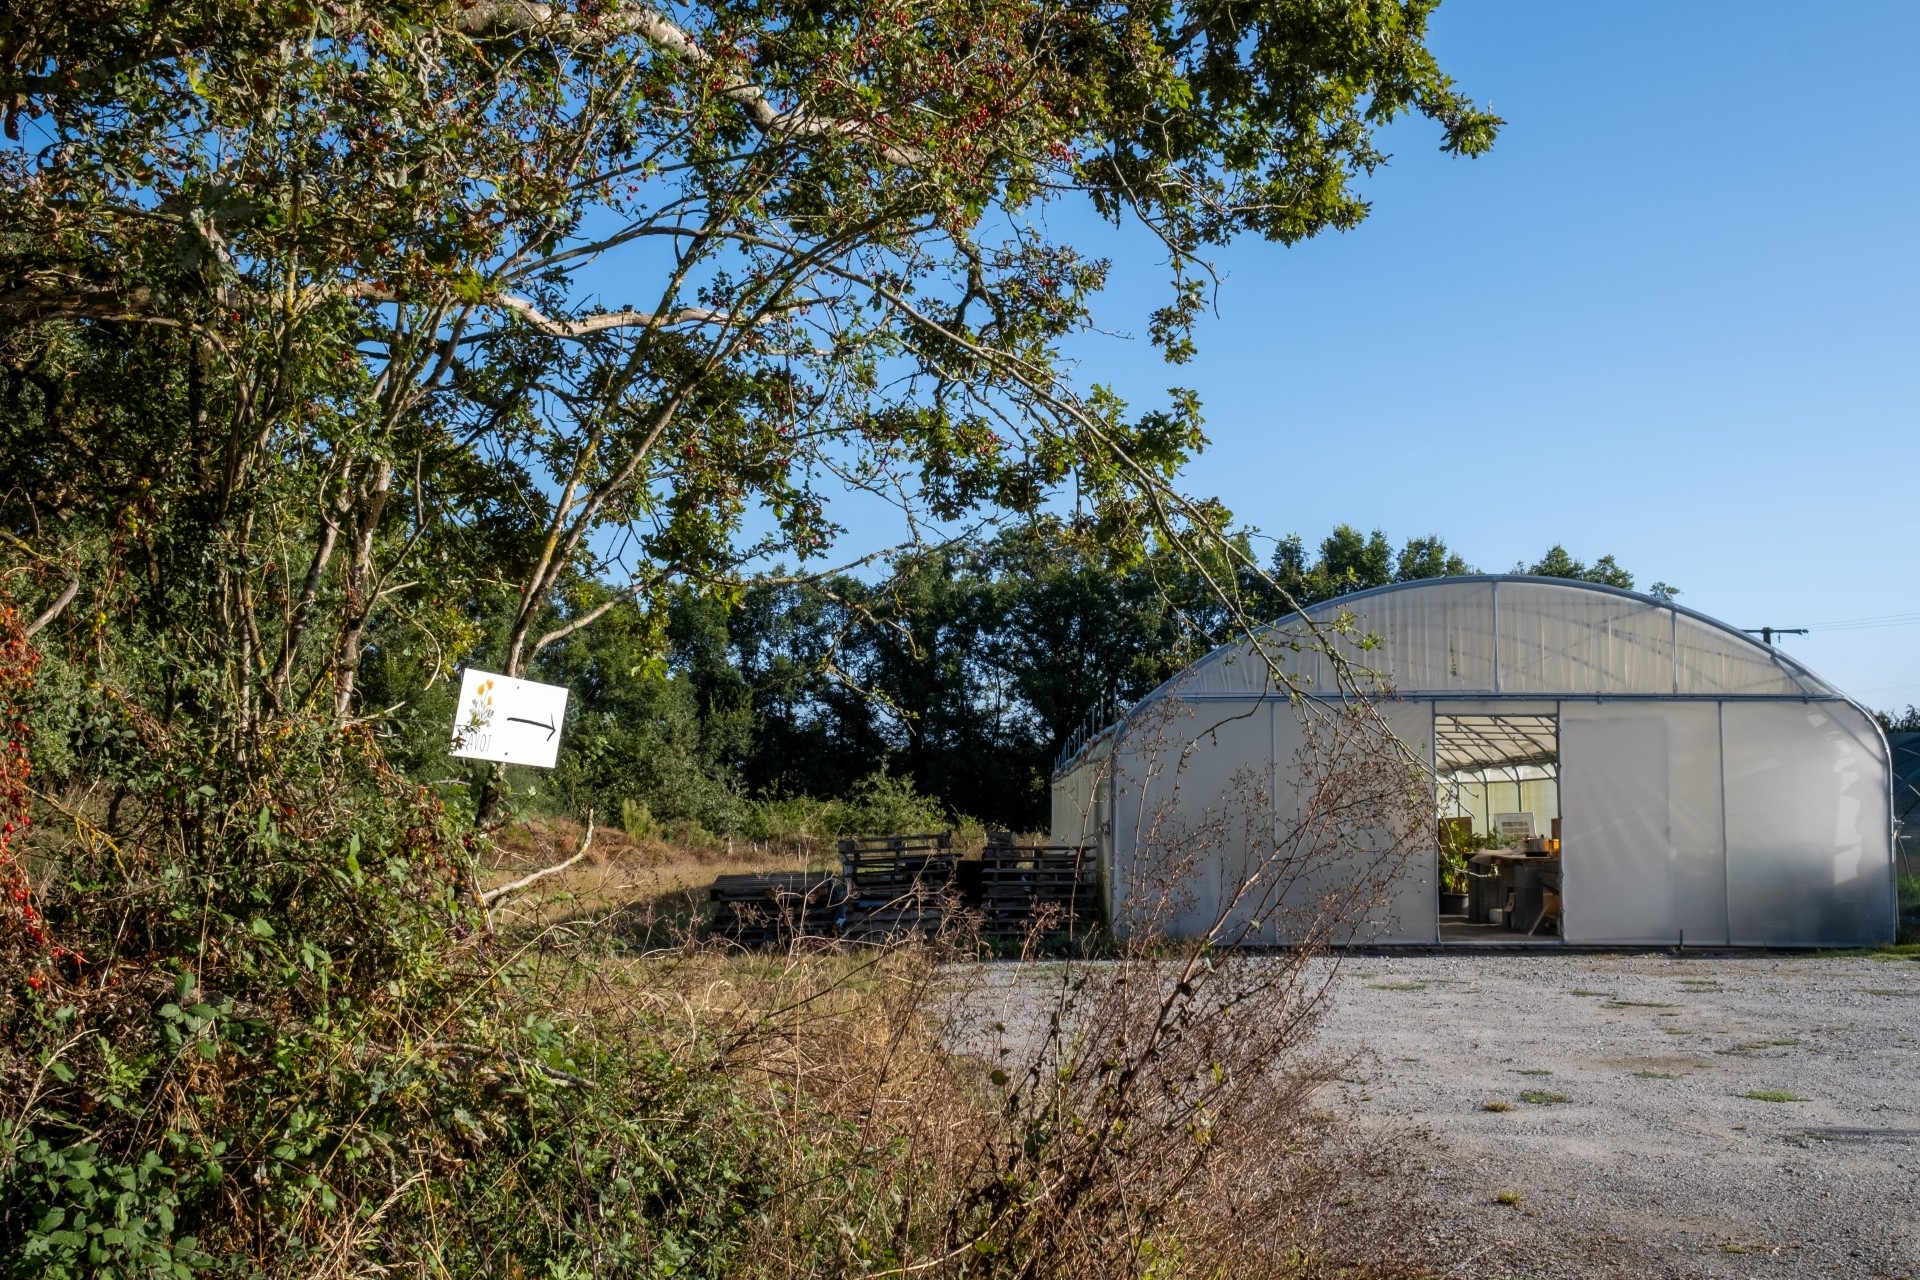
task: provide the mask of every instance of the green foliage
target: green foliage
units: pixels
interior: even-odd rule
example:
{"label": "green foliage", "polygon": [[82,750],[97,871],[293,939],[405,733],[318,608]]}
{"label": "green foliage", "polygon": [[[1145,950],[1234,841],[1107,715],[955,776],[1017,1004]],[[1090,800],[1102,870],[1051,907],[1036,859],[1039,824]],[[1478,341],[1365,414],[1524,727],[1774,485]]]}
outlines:
{"label": "green foliage", "polygon": [[1875,711],[1875,716],[1886,733],[1920,733],[1920,709],[1910,703],[1902,714],[1891,711]]}
{"label": "green foliage", "polygon": [[1382,530],[1363,536],[1354,525],[1341,524],[1320,543],[1317,557],[1309,562],[1302,540],[1296,534],[1280,539],[1271,562],[1274,581],[1298,604],[1307,605],[1352,592],[1404,581],[1467,574],[1475,571],[1437,537],[1411,537],[1396,554]]}
{"label": "green foliage", "polygon": [[[22,1228],[8,1257],[0,1263],[0,1274],[46,1280],[80,1280],[85,1277],[189,1276],[213,1263],[192,1235],[175,1234],[182,1202],[178,1176],[155,1148],[148,1147],[135,1163],[113,1160],[91,1142],[58,1148],[45,1137],[23,1137],[13,1121],[0,1121],[0,1149],[9,1156],[9,1191]],[[192,1141],[189,1135],[168,1130],[160,1145],[185,1155]]]}
{"label": "green foliage", "polygon": [[[1537,562],[1528,567],[1523,563],[1515,566],[1514,572],[1588,582],[1631,590],[1634,584],[1634,576],[1618,565],[1612,555],[1605,555],[1589,566],[1574,557],[1557,543]],[[1667,598],[1678,594],[1678,589],[1663,583],[1656,585]]]}
{"label": "green foliage", "polygon": [[1477,833],[1464,823],[1442,822],[1439,826],[1439,864],[1443,891],[1450,893],[1463,893],[1468,891],[1469,862],[1472,855],[1486,849],[1505,847],[1502,838],[1495,833]]}

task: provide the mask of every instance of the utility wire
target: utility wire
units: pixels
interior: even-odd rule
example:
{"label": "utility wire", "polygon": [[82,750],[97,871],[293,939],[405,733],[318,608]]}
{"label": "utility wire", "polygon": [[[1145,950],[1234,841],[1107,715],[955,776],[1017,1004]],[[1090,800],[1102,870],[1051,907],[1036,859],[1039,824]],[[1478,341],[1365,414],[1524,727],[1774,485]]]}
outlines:
{"label": "utility wire", "polygon": [[1920,612],[1813,623],[1808,624],[1810,629],[1824,631],[1872,629],[1891,627],[1902,627],[1920,625]]}

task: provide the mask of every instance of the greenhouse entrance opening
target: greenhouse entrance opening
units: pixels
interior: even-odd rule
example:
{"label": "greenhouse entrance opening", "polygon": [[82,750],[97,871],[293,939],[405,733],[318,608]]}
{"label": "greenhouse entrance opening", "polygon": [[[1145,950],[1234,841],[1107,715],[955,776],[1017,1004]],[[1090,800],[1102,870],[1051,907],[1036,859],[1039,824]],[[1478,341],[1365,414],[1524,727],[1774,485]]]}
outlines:
{"label": "greenhouse entrance opening", "polygon": [[1435,715],[1434,740],[1438,814],[1439,930],[1442,942],[1557,943],[1562,935],[1563,889],[1560,844],[1560,764],[1558,716],[1543,714]]}

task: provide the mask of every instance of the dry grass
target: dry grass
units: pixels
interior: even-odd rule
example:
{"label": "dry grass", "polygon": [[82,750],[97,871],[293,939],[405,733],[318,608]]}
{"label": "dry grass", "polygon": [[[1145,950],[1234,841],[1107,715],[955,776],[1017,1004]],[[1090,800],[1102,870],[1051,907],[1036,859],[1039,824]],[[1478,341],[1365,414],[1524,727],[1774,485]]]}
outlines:
{"label": "dry grass", "polygon": [[[495,912],[497,926],[515,932],[545,929],[577,934],[615,934],[628,945],[644,949],[680,945],[697,935],[704,920],[707,891],[720,874],[788,872],[839,867],[837,855],[804,841],[773,846],[742,843],[716,849],[688,848],[657,840],[635,841],[617,828],[597,827],[586,859],[504,902]],[[489,889],[565,860],[578,848],[584,832],[583,825],[565,818],[512,824],[500,833],[479,869],[480,889]]]}
{"label": "dry grass", "polygon": [[[1314,963],[1330,939],[1379,910],[1398,865],[1424,837],[1430,794],[1399,762],[1392,739],[1360,713],[1329,713],[1311,725],[1303,790],[1273,846],[1259,849],[1196,929],[1190,891],[1200,862],[1247,830],[1275,830],[1258,778],[1237,779],[1225,807],[1192,822],[1164,801],[1142,823],[1125,936],[1109,957],[1014,966],[975,963],[978,940],[962,936],[891,948],[859,948],[810,939],[781,952],[734,952],[696,938],[695,896],[719,871],[803,869],[803,860],[677,854],[616,841],[499,913],[501,936],[526,957],[552,1014],[616,1062],[671,1056],[681,1074],[715,1081],[745,1108],[729,1125],[774,1153],[751,1223],[750,1275],[1085,1277],[1406,1277],[1433,1270],[1390,1137],[1362,1143],[1345,1115],[1329,1114],[1325,1086],[1347,1067],[1314,1045],[1334,968]],[[531,848],[506,841],[493,884],[566,857],[578,836],[556,824]],[[1222,948],[1279,927],[1302,945],[1281,954],[1231,955]]]}
{"label": "dry grass", "polygon": [[[1341,1074],[1300,1039],[1285,1066],[1248,1075],[1232,1090],[1210,1092],[1199,1111],[1166,1105],[1168,1074],[1140,1061],[1139,1138],[1113,1130],[1113,1080],[1087,1090],[1032,1070],[1060,1060],[1005,1021],[1009,1008],[1024,1002],[1029,1026],[1064,1020],[1087,1029],[1151,1006],[1180,976],[1171,961],[1134,969],[1128,987],[1081,981],[1074,965],[990,966],[952,960],[953,949],[917,945],[864,951],[821,946],[781,954],[728,952],[704,945],[644,956],[605,955],[588,965],[552,952],[536,966],[548,978],[554,1010],[604,1045],[674,1046],[690,1066],[724,1073],[790,1153],[792,1178],[761,1212],[751,1274],[773,1276],[895,1274],[1093,1277],[1126,1276],[1401,1277],[1427,1270],[1406,1204],[1405,1174],[1386,1143],[1359,1144],[1345,1116],[1324,1110],[1323,1085]],[[1246,1021],[1294,1016],[1290,998],[1269,991],[1272,1006],[1243,1006]],[[969,999],[994,975],[1013,978],[996,1001]],[[1182,1075],[1187,1060],[1176,1053],[1165,1062]],[[823,1255],[820,1241],[832,1235],[842,1242]],[[1154,971],[1163,981],[1149,992],[1143,980]]]}

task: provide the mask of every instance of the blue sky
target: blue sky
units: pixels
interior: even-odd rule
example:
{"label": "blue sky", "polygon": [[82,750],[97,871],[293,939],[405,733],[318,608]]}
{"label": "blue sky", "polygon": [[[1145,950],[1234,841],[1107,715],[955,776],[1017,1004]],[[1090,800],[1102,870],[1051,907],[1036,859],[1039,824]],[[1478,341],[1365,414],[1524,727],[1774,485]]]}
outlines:
{"label": "blue sky", "polygon": [[[1187,489],[1221,497],[1241,522],[1314,541],[1341,520],[1404,538],[1434,532],[1478,567],[1501,572],[1559,542],[1585,560],[1611,552],[1645,584],[1660,579],[1682,587],[1681,602],[1740,626],[1814,626],[1782,646],[1871,707],[1920,703],[1920,586],[1911,549],[1920,537],[1919,475],[1920,117],[1912,102],[1920,4],[1446,0],[1435,19],[1434,50],[1465,91],[1509,120],[1492,154],[1469,162],[1440,156],[1437,130],[1414,121],[1388,132],[1392,163],[1364,184],[1375,210],[1358,230],[1289,249],[1244,242],[1215,257],[1226,281],[1194,362],[1177,370],[1155,364],[1144,337],[1077,342],[1081,383],[1106,382],[1144,405],[1178,384],[1201,392],[1213,446],[1187,471]],[[1142,237],[1103,233],[1119,269],[1100,313],[1108,326],[1140,333],[1165,271]],[[1901,625],[1821,627],[1905,615]]]}

